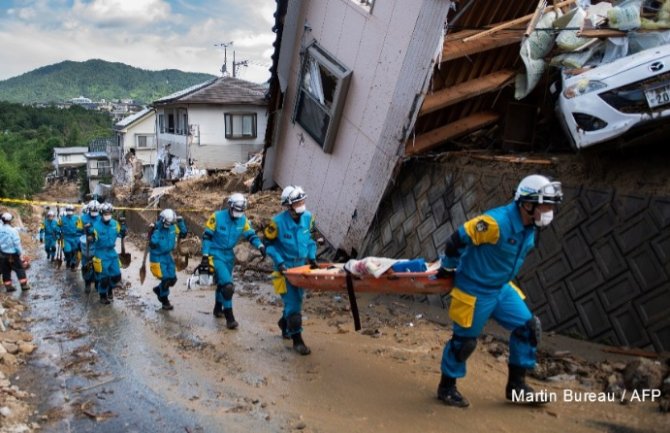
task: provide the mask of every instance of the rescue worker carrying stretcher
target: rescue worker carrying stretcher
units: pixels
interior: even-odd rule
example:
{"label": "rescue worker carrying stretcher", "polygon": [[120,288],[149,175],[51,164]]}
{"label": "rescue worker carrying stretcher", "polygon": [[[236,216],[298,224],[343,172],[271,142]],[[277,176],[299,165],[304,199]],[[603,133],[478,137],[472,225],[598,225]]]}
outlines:
{"label": "rescue worker carrying stretcher", "polygon": [[203,236],[202,249],[202,267],[213,267],[217,286],[215,294],[215,304],[213,313],[216,318],[226,317],[226,328],[233,329],[238,328],[238,323],[235,319],[232,307],[232,299],[234,292],[233,277],[232,277],[235,258],[233,249],[242,235],[265,257],[265,247],[253,229],[244,213],[247,207],[247,199],[241,193],[234,193],[227,200],[228,209],[215,212],[208,219]]}
{"label": "rescue worker carrying stretcher", "polygon": [[445,276],[455,270],[449,315],[453,322],[453,336],[444,348],[441,365],[441,379],[436,396],[449,406],[467,407],[470,402],[457,391],[456,380],[466,375],[466,361],[476,348],[477,339],[489,318],[493,317],[498,323],[511,332],[509,344],[508,377],[506,388],[506,399],[519,403],[544,403],[544,393],[536,392],[524,382],[526,370],[535,368],[537,347],[541,334],[540,320],[530,312],[524,301],[525,296],[512,281],[519,271],[527,254],[535,245],[535,239],[538,228],[548,226],[552,220],[554,209],[562,200],[561,184],[541,175],[532,175],[524,178],[519,184],[512,203],[493,209],[464,223],[447,241],[439,276]]}
{"label": "rescue worker carrying stretcher", "polygon": [[103,203],[100,207],[101,218],[93,224],[93,232],[87,236],[87,242],[94,242],[95,250],[95,255],[92,259],[93,266],[96,276],[97,287],[101,304],[110,304],[113,299],[113,288],[121,283],[121,274],[118,254],[115,249],[116,243],[116,239],[125,237],[127,230],[122,219],[118,222],[112,218],[113,208],[111,204],[107,203]]}
{"label": "rescue worker carrying stretcher", "polygon": [[283,191],[281,197],[281,205],[286,209],[272,218],[264,232],[267,245],[267,253],[274,261],[273,283],[276,293],[280,295],[284,304],[283,313],[278,323],[284,338],[293,340],[293,349],[301,355],[308,355],[311,351],[302,340],[302,308],[304,289],[294,286],[288,282],[283,274],[288,268],[300,266],[309,263],[312,268],[319,267],[316,263],[316,243],[313,237],[315,226],[315,220],[311,213],[306,210],[305,201],[307,195],[300,186],[287,186]]}
{"label": "rescue worker carrying stretcher", "polygon": [[178,217],[172,209],[165,209],[159,214],[159,219],[155,224],[151,224],[149,233],[150,239],[150,269],[153,275],[160,280],[159,285],[153,288],[153,291],[162,305],[162,309],[167,310],[171,310],[175,307],[169,302],[170,287],[174,286],[177,281],[175,264],[172,253],[176,245],[177,236],[182,239],[186,237],[187,233],[187,228],[182,217]]}

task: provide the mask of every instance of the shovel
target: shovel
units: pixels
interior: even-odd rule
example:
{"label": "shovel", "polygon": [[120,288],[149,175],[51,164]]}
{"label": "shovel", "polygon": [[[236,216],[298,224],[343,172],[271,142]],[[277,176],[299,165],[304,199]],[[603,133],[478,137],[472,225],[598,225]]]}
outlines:
{"label": "shovel", "polygon": [[121,252],[119,256],[119,260],[121,264],[121,267],[124,269],[128,268],[131,262],[131,255],[125,251],[125,245],[124,238],[121,238]]}
{"label": "shovel", "polygon": [[57,238],[56,248],[57,252],[56,253],[56,261],[55,259],[56,266],[59,270],[61,268],[63,260],[62,259],[62,240],[58,239]]}
{"label": "shovel", "polygon": [[151,239],[151,237],[153,230],[150,230],[148,235],[148,239],[146,244],[145,247],[142,264],[139,270],[139,273],[140,283],[143,284],[145,280],[146,276],[146,261],[149,251]]}

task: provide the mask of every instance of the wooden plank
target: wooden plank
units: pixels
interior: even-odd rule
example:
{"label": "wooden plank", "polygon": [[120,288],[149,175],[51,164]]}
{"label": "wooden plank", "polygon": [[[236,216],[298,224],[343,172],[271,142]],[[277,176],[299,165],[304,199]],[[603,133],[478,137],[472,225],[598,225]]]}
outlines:
{"label": "wooden plank", "polygon": [[515,77],[515,71],[511,70],[501,70],[485,76],[461,83],[434,93],[425,97],[424,101],[419,114],[420,116],[460,102],[498,89]]}
{"label": "wooden plank", "polygon": [[522,33],[518,31],[518,34],[511,34],[499,35],[472,40],[469,42],[464,42],[464,39],[459,40],[445,41],[441,61],[445,62],[478,53],[493,49],[518,43],[522,37]]}
{"label": "wooden plank", "polygon": [[[463,42],[467,42],[488,36],[489,36],[499,31],[514,27],[514,26],[522,24],[532,19],[535,15],[535,13],[533,13],[511,20],[495,25],[489,29],[474,35],[468,37],[463,40]],[[577,0],[567,0],[551,6],[546,7],[542,13],[546,13],[556,8],[566,6],[575,2]]]}
{"label": "wooden plank", "polygon": [[535,12],[531,18],[529,23],[524,34],[525,37],[528,37],[533,32],[547,5],[547,0],[539,0]]}
{"label": "wooden plank", "polygon": [[554,161],[546,159],[530,159],[526,157],[521,156],[495,155],[478,155],[474,154],[471,158],[481,160],[503,162],[510,163],[523,164],[546,165],[553,165]]}
{"label": "wooden plank", "polygon": [[498,121],[500,116],[496,113],[492,112],[483,112],[474,114],[444,126],[420,135],[413,142],[410,138],[406,144],[405,149],[405,155],[416,155],[431,150],[446,141],[453,138],[475,131]]}
{"label": "wooden plank", "polygon": [[585,29],[577,32],[577,36],[581,37],[590,38],[600,38],[619,37],[623,37],[627,35],[627,32],[622,31],[614,29]]}

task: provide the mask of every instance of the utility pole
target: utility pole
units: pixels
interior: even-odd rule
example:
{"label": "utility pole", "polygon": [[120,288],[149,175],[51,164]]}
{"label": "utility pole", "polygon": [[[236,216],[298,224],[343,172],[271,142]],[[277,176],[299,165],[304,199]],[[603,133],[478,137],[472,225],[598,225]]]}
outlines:
{"label": "utility pole", "polygon": [[236,78],[236,76],[240,67],[245,66],[243,67],[248,67],[248,60],[244,60],[239,62],[236,62],[235,57],[235,51],[233,51],[233,78]]}
{"label": "utility pole", "polygon": [[226,76],[228,75],[227,66],[227,47],[233,45],[233,41],[229,41],[231,42],[224,43],[214,44],[214,46],[224,47],[224,62],[220,70],[222,74],[222,76]]}

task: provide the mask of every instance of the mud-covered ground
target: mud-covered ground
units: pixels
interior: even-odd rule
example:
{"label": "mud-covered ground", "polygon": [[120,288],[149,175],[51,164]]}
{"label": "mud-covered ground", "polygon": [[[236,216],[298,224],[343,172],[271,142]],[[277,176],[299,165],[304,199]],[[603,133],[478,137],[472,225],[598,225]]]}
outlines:
{"label": "mud-covered ground", "polygon": [[[398,298],[360,296],[359,301],[363,322],[363,332],[354,332],[346,295],[339,293],[310,294],[305,303],[305,340],[312,349],[311,356],[301,357],[292,351],[289,342],[281,339],[276,323],[282,309],[264,273],[249,270],[238,278],[234,309],[241,328],[232,331],[212,316],[213,292],[212,287],[186,287],[188,275],[182,272],[171,296],[175,310],[164,312],[150,289],[158,282],[150,275],[142,286],[137,279],[142,253],[130,244],[133,263],[124,273],[125,287],[110,306],[99,305],[96,293],[85,294],[79,274],[45,263],[41,253],[31,270],[33,291],[11,295],[27,303],[33,339],[38,348],[9,379],[34,397],[30,400],[34,407],[28,422],[46,432],[244,432],[248,431],[363,432],[527,431],[614,432],[667,432],[668,415],[660,412],[658,402],[607,402],[579,403],[560,400],[545,407],[518,407],[503,400],[506,371],[504,348],[494,335],[483,339],[468,365],[469,376],[458,384],[462,392],[471,400],[471,407],[464,410],[443,406],[435,397],[443,344],[450,334],[444,312]],[[632,358],[604,354],[599,347],[550,336],[544,346],[555,354],[557,350],[585,368],[607,358],[612,369],[618,369]],[[585,374],[575,373],[551,382],[529,379],[535,387],[562,394],[564,388],[579,394],[589,391],[602,391],[601,384],[584,380]]]}

